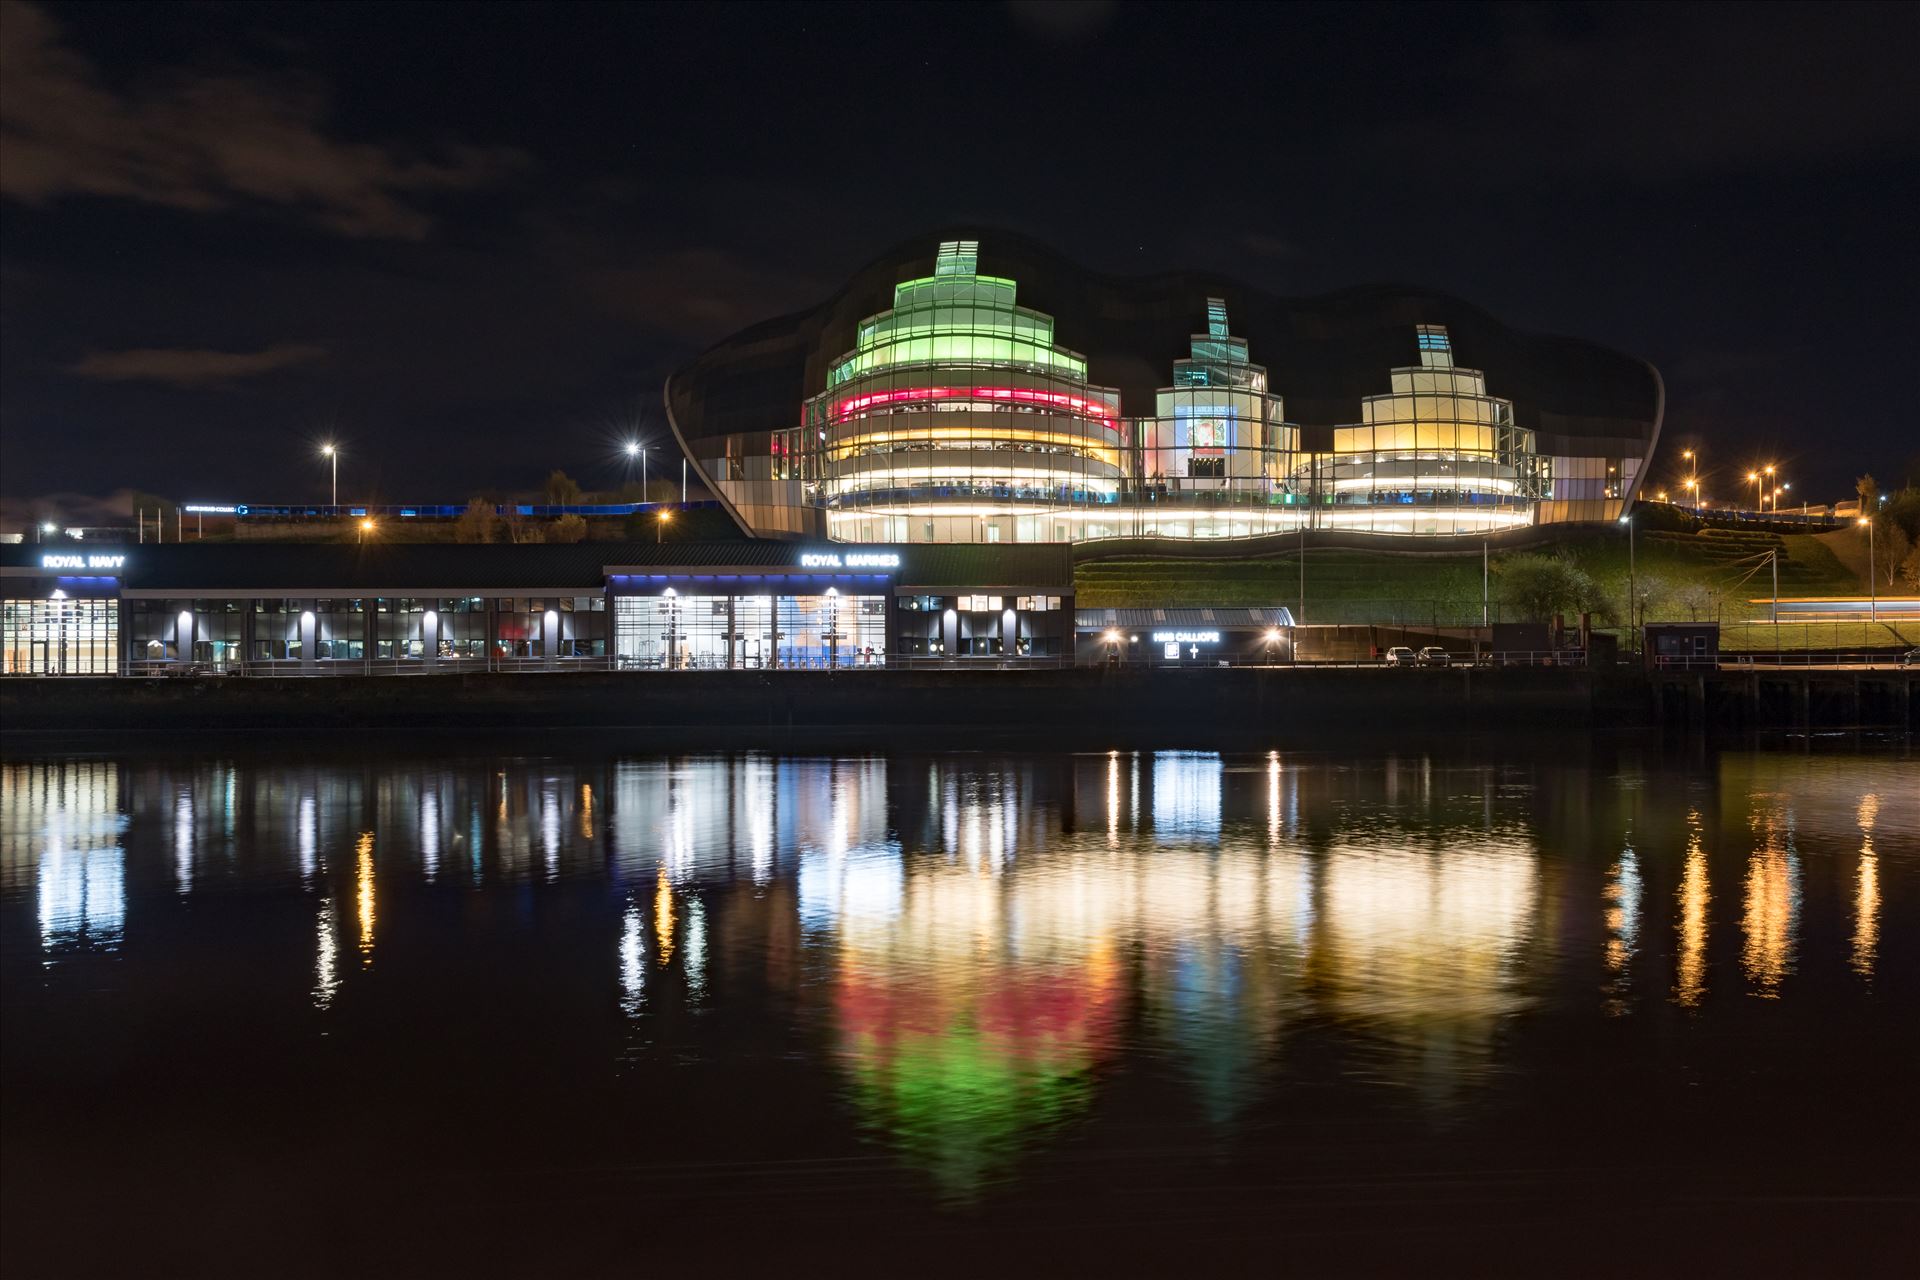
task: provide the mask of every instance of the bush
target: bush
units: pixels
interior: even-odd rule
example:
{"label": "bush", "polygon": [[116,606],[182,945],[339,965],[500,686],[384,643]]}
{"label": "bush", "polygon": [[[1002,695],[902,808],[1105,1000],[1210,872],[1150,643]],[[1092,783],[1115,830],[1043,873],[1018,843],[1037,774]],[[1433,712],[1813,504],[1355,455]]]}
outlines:
{"label": "bush", "polygon": [[588,532],[587,520],[578,515],[569,514],[556,519],[548,528],[546,534],[546,541],[550,543],[563,544],[574,544],[584,541]]}

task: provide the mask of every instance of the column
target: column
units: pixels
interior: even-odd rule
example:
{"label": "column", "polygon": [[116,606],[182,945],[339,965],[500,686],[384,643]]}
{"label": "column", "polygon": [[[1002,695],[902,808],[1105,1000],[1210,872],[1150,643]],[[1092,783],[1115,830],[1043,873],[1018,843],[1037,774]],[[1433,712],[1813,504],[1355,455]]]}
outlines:
{"label": "column", "polygon": [[437,645],[439,626],[439,616],[435,610],[427,609],[422,616],[423,665],[428,672],[434,671],[437,664]]}
{"label": "column", "polygon": [[[300,616],[299,626],[300,642],[300,666],[303,675],[312,675],[316,669],[317,641],[317,621],[313,608],[303,607]],[[311,602],[302,602],[309,606]]]}
{"label": "column", "polygon": [[543,616],[543,665],[549,669],[555,668],[558,662],[560,631],[559,615],[556,609],[548,608]]}

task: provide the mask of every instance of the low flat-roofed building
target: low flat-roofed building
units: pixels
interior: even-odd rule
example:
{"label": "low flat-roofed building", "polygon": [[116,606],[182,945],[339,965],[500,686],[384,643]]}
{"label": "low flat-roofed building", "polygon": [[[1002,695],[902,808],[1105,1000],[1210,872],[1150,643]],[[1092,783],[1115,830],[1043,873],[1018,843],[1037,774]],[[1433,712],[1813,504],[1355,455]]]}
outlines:
{"label": "low flat-roofed building", "polygon": [[1157,608],[1147,607],[1078,609],[1075,614],[1076,656],[1083,663],[1213,666],[1223,662],[1234,664],[1293,661],[1294,617],[1287,607],[1213,606],[1207,607]]}
{"label": "low flat-roofed building", "polygon": [[236,674],[417,674],[471,670],[864,668],[903,661],[1066,661],[1073,651],[1073,574],[1070,550],[1063,546],[855,546],[764,541],[544,545],[346,544],[177,544],[74,549],[19,545],[0,553],[0,659],[13,675]]}

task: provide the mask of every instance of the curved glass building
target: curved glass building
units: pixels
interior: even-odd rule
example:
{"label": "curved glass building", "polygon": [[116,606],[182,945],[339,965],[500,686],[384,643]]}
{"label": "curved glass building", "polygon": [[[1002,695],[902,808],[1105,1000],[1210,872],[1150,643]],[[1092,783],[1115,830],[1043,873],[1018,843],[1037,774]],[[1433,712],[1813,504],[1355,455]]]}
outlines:
{"label": "curved glass building", "polygon": [[672,427],[703,478],[747,534],[878,542],[1078,542],[1105,539],[1233,539],[1315,530],[1389,536],[1473,535],[1546,523],[1613,520],[1630,498],[1657,439],[1665,394],[1651,365],[1586,342],[1516,332],[1462,301],[1427,291],[1379,286],[1308,299],[1275,298],[1218,278],[1179,274],[1130,281],[1084,271],[1037,244],[1001,233],[917,241],[879,259],[819,308],[741,332],[670,378],[664,397]]}

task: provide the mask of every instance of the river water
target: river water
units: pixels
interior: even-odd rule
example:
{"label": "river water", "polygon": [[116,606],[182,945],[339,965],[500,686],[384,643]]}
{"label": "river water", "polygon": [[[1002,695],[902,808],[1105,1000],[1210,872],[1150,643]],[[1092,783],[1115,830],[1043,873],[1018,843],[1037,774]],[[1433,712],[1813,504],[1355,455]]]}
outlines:
{"label": "river water", "polygon": [[406,751],[238,747],[224,754],[16,757],[0,765],[6,1274],[641,1274],[662,1264],[714,1271],[1175,1271],[1203,1261],[1315,1272],[1894,1271],[1910,1261],[1920,1164],[1920,768],[1904,746],[1795,744],[1751,752],[1584,742],[1386,752],[664,756],[609,745],[544,754],[537,739]]}

